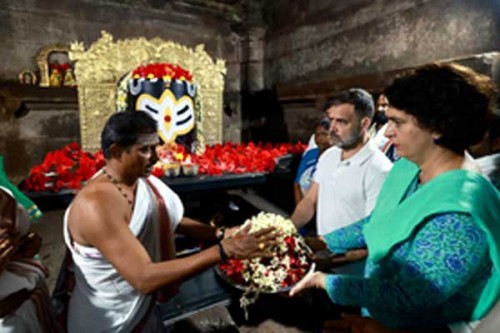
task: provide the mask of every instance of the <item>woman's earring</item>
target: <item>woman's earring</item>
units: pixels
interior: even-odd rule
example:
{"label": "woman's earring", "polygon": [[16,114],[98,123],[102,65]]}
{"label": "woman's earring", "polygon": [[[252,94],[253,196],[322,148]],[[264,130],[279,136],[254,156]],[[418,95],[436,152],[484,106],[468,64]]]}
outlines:
{"label": "woman's earring", "polygon": [[432,138],[434,143],[435,144],[439,144],[441,139],[441,137],[434,137]]}

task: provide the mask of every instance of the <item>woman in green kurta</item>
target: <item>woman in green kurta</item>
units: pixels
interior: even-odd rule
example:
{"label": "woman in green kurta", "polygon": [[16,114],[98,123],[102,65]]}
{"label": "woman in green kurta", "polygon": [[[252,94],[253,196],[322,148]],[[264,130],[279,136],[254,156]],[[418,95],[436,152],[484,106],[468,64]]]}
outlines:
{"label": "woman in green kurta", "polygon": [[444,328],[448,323],[480,319],[493,307],[500,295],[500,196],[497,190],[475,170],[473,162],[464,152],[466,147],[480,140],[485,131],[493,100],[492,85],[488,79],[466,68],[454,65],[433,65],[423,67],[397,80],[385,91],[391,105],[386,113],[390,121],[385,134],[392,142],[403,159],[395,164],[382,189],[376,206],[370,217],[346,228],[334,232],[323,237],[327,245],[334,253],[367,246],[369,254],[363,278],[317,272],[310,275],[291,291],[292,295],[306,288],[315,287],[325,289],[333,303],[362,307],[364,315],[374,318],[389,327],[427,329]]}

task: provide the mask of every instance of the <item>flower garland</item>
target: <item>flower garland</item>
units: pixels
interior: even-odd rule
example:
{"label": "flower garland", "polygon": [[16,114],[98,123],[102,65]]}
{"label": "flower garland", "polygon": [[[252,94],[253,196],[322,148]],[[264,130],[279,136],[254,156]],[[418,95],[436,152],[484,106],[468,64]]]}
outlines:
{"label": "flower garland", "polygon": [[[117,87],[116,102],[116,107],[119,112],[127,110],[128,102],[128,96],[129,82],[132,80],[150,80],[152,81],[162,79],[166,82],[169,82],[173,80],[186,81],[191,84],[193,80],[192,74],[187,70],[181,66],[168,63],[152,63],[138,67],[125,75],[119,82]],[[195,103],[195,110],[200,108],[199,104]]]}
{"label": "flower garland", "polygon": [[255,302],[260,292],[272,293],[286,290],[301,280],[312,267],[307,256],[311,252],[304,240],[298,233],[296,228],[290,220],[275,214],[262,212],[246,221],[244,225],[251,224],[251,233],[269,227],[275,227],[279,233],[277,240],[277,245],[266,248],[265,251],[273,255],[271,258],[230,259],[225,263],[219,265],[220,270],[235,284],[244,287],[245,292],[240,300],[240,305],[244,310],[247,317],[247,307]]}
{"label": "flower garland", "polygon": [[167,63],[152,63],[145,66],[140,66],[132,71],[132,78],[135,79],[145,78],[148,79],[159,79],[161,78],[166,81],[177,80],[185,80],[190,82],[192,81],[192,77],[191,73],[187,70],[180,66]]}

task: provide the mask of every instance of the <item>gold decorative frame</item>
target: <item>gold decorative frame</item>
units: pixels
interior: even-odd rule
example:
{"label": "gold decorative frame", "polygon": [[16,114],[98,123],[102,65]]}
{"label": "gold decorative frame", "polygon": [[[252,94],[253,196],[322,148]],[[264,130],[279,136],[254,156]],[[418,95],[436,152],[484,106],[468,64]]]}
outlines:
{"label": "gold decorative frame", "polygon": [[225,61],[218,58],[215,63],[205,50],[202,44],[196,46],[194,50],[179,44],[157,38],[150,40],[143,38],[119,40],[115,42],[110,34],[103,31],[100,39],[93,43],[86,52],[82,42],[72,43],[70,51],[70,59],[75,62],[75,75],[77,80],[80,115],[81,144],[84,149],[94,151],[100,149],[100,133],[106,121],[116,111],[116,104],[117,84],[122,77],[138,66],[156,62],[166,62],[180,65],[189,71],[198,87],[197,99],[200,103],[196,116],[197,140],[202,148],[206,144],[222,143],[222,104],[224,84],[223,76],[226,72]]}
{"label": "gold decorative frame", "polygon": [[37,57],[37,61],[40,72],[40,86],[45,87],[49,87],[49,55],[54,52],[60,52],[69,53],[70,49],[69,46],[62,44],[54,44],[56,45],[51,45],[43,48],[39,53]]}
{"label": "gold decorative frame", "polygon": [[[19,83],[25,85],[36,85],[37,81],[37,77],[33,71],[29,70],[22,70],[18,75]],[[26,78],[28,78],[28,81],[26,81]]]}

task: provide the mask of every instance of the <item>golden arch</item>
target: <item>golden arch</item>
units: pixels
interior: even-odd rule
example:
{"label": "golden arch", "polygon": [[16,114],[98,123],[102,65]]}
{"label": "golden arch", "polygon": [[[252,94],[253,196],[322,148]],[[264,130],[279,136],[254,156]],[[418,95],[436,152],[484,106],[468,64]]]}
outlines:
{"label": "golden arch", "polygon": [[122,77],[138,66],[156,62],[163,62],[177,64],[187,69],[193,75],[193,79],[198,86],[197,100],[200,104],[195,110],[198,146],[203,148],[205,144],[222,143],[222,109],[224,81],[223,76],[226,72],[225,61],[220,59],[213,61],[201,44],[192,49],[176,43],[156,38],[149,40],[142,38],[119,40],[115,42],[110,34],[103,31],[100,39],[95,42],[85,52],[83,43],[77,42],[71,44],[70,53],[70,59],[75,62],[75,74],[78,87],[78,98],[80,113],[81,146],[86,150],[95,151],[100,148],[100,134],[105,122],[116,110],[117,85]]}
{"label": "golden arch", "polygon": [[68,46],[63,44],[56,44],[54,45],[46,46],[40,51],[37,57],[37,61],[40,72],[40,86],[45,87],[49,87],[49,55],[54,52],[63,53],[68,54],[69,50],[70,50]]}

